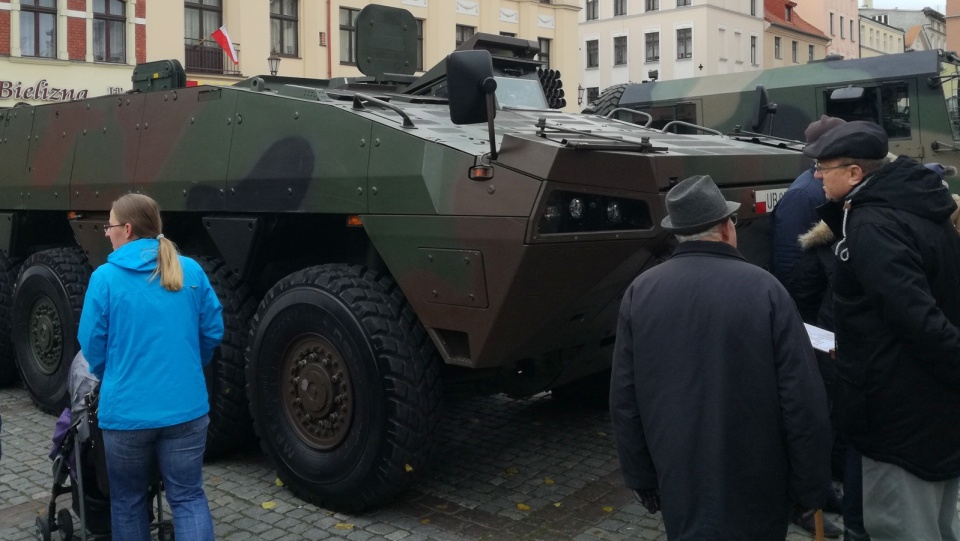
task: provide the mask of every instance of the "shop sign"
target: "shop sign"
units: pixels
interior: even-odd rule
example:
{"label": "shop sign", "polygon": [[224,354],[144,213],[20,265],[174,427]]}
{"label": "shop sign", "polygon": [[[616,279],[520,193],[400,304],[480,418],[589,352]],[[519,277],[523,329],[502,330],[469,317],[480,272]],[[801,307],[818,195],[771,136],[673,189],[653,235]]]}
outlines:
{"label": "shop sign", "polygon": [[60,88],[50,87],[46,79],[42,79],[31,86],[26,86],[20,81],[0,80],[0,100],[4,99],[50,101],[65,101],[85,99],[88,97],[88,89]]}

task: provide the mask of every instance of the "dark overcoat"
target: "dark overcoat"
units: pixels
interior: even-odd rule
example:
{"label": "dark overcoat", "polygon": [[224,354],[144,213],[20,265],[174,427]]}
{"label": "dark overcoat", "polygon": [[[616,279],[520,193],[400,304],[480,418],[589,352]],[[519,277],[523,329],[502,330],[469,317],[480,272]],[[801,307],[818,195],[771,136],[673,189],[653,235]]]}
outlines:
{"label": "dark overcoat", "polygon": [[659,488],[667,535],[670,540],[781,541],[785,538],[791,501],[809,508],[820,508],[828,495],[831,434],[825,395],[812,348],[796,308],[785,289],[771,274],[746,262],[736,249],[722,242],[692,241],[681,243],[671,259],[639,276],[626,291],[620,311],[612,373],[610,404],[615,437],[625,483],[632,489]]}

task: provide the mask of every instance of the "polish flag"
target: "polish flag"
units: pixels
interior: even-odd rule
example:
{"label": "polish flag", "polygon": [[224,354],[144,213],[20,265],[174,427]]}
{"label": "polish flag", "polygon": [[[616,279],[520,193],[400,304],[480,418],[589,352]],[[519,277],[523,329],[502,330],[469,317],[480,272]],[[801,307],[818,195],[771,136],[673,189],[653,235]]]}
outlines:
{"label": "polish flag", "polygon": [[222,26],[212,33],[212,37],[229,56],[235,65],[239,63],[237,53],[227,32],[225,26]]}

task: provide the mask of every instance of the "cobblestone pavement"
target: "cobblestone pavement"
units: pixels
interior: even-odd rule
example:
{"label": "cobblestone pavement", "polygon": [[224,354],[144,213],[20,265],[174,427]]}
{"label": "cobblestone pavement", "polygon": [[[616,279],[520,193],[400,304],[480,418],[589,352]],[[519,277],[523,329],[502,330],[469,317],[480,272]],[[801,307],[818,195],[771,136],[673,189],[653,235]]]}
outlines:
{"label": "cobblestone pavement", "polygon": [[[448,403],[441,427],[436,458],[420,484],[396,501],[377,510],[355,515],[336,513],[306,503],[275,483],[275,473],[262,454],[252,449],[239,456],[205,465],[205,481],[218,539],[312,540],[325,539],[412,541],[429,540],[523,539],[527,540],[666,539],[658,514],[651,517],[622,485],[607,412],[566,405],[545,395],[527,399],[511,399],[500,396],[476,398]],[[47,457],[55,418],[35,410],[23,388],[0,389],[0,413],[3,417],[3,456],[0,462],[0,540],[34,539],[34,518],[45,511],[51,484],[51,462]],[[812,537],[792,525],[787,541],[806,541]],[[69,496],[62,496],[57,508],[69,508]]]}

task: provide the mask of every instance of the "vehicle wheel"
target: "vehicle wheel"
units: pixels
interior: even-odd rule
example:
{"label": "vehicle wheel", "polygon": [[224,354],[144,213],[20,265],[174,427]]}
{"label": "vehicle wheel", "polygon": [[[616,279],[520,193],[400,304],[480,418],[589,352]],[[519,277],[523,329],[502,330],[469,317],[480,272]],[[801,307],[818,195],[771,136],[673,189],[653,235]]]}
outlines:
{"label": "vehicle wheel", "polygon": [[51,541],[52,538],[51,533],[51,529],[48,516],[37,516],[35,523],[35,533],[38,541]]}
{"label": "vehicle wheel", "polygon": [[16,283],[19,267],[17,259],[12,260],[0,252],[0,388],[14,383],[17,379],[16,356],[13,346],[11,327],[11,310],[14,287]]}
{"label": "vehicle wheel", "polygon": [[587,107],[582,110],[582,114],[594,114],[600,116],[605,116],[611,111],[619,106],[619,103],[627,85],[628,84],[617,84],[605,89],[595,101],[590,103]]}
{"label": "vehicle wheel", "polygon": [[249,444],[253,439],[253,431],[245,389],[244,366],[244,357],[250,321],[257,308],[256,300],[251,290],[221,259],[198,257],[197,261],[205,271],[223,307],[224,333],[223,341],[205,371],[210,407],[210,419],[205,454],[206,459],[216,458]]}
{"label": "vehicle wheel", "polygon": [[279,478],[296,494],[322,507],[352,513],[384,502],[409,486],[428,462],[439,417],[440,389],[440,361],[435,348],[394,281],[358,266],[326,265],[306,269],[285,277],[266,294],[254,318],[247,355],[247,386],[251,412],[263,449],[277,467]]}
{"label": "vehicle wheel", "polygon": [[60,509],[57,514],[57,526],[62,541],[71,541],[73,538],[74,529],[73,528],[73,521],[69,509]]}
{"label": "vehicle wheel", "polygon": [[13,338],[20,374],[33,401],[45,412],[56,414],[69,404],[67,377],[72,360],[79,349],[77,341],[77,329],[84,296],[90,275],[90,269],[85,256],[80,249],[71,247],[46,250],[31,256],[22,264],[14,293],[13,308]]}

